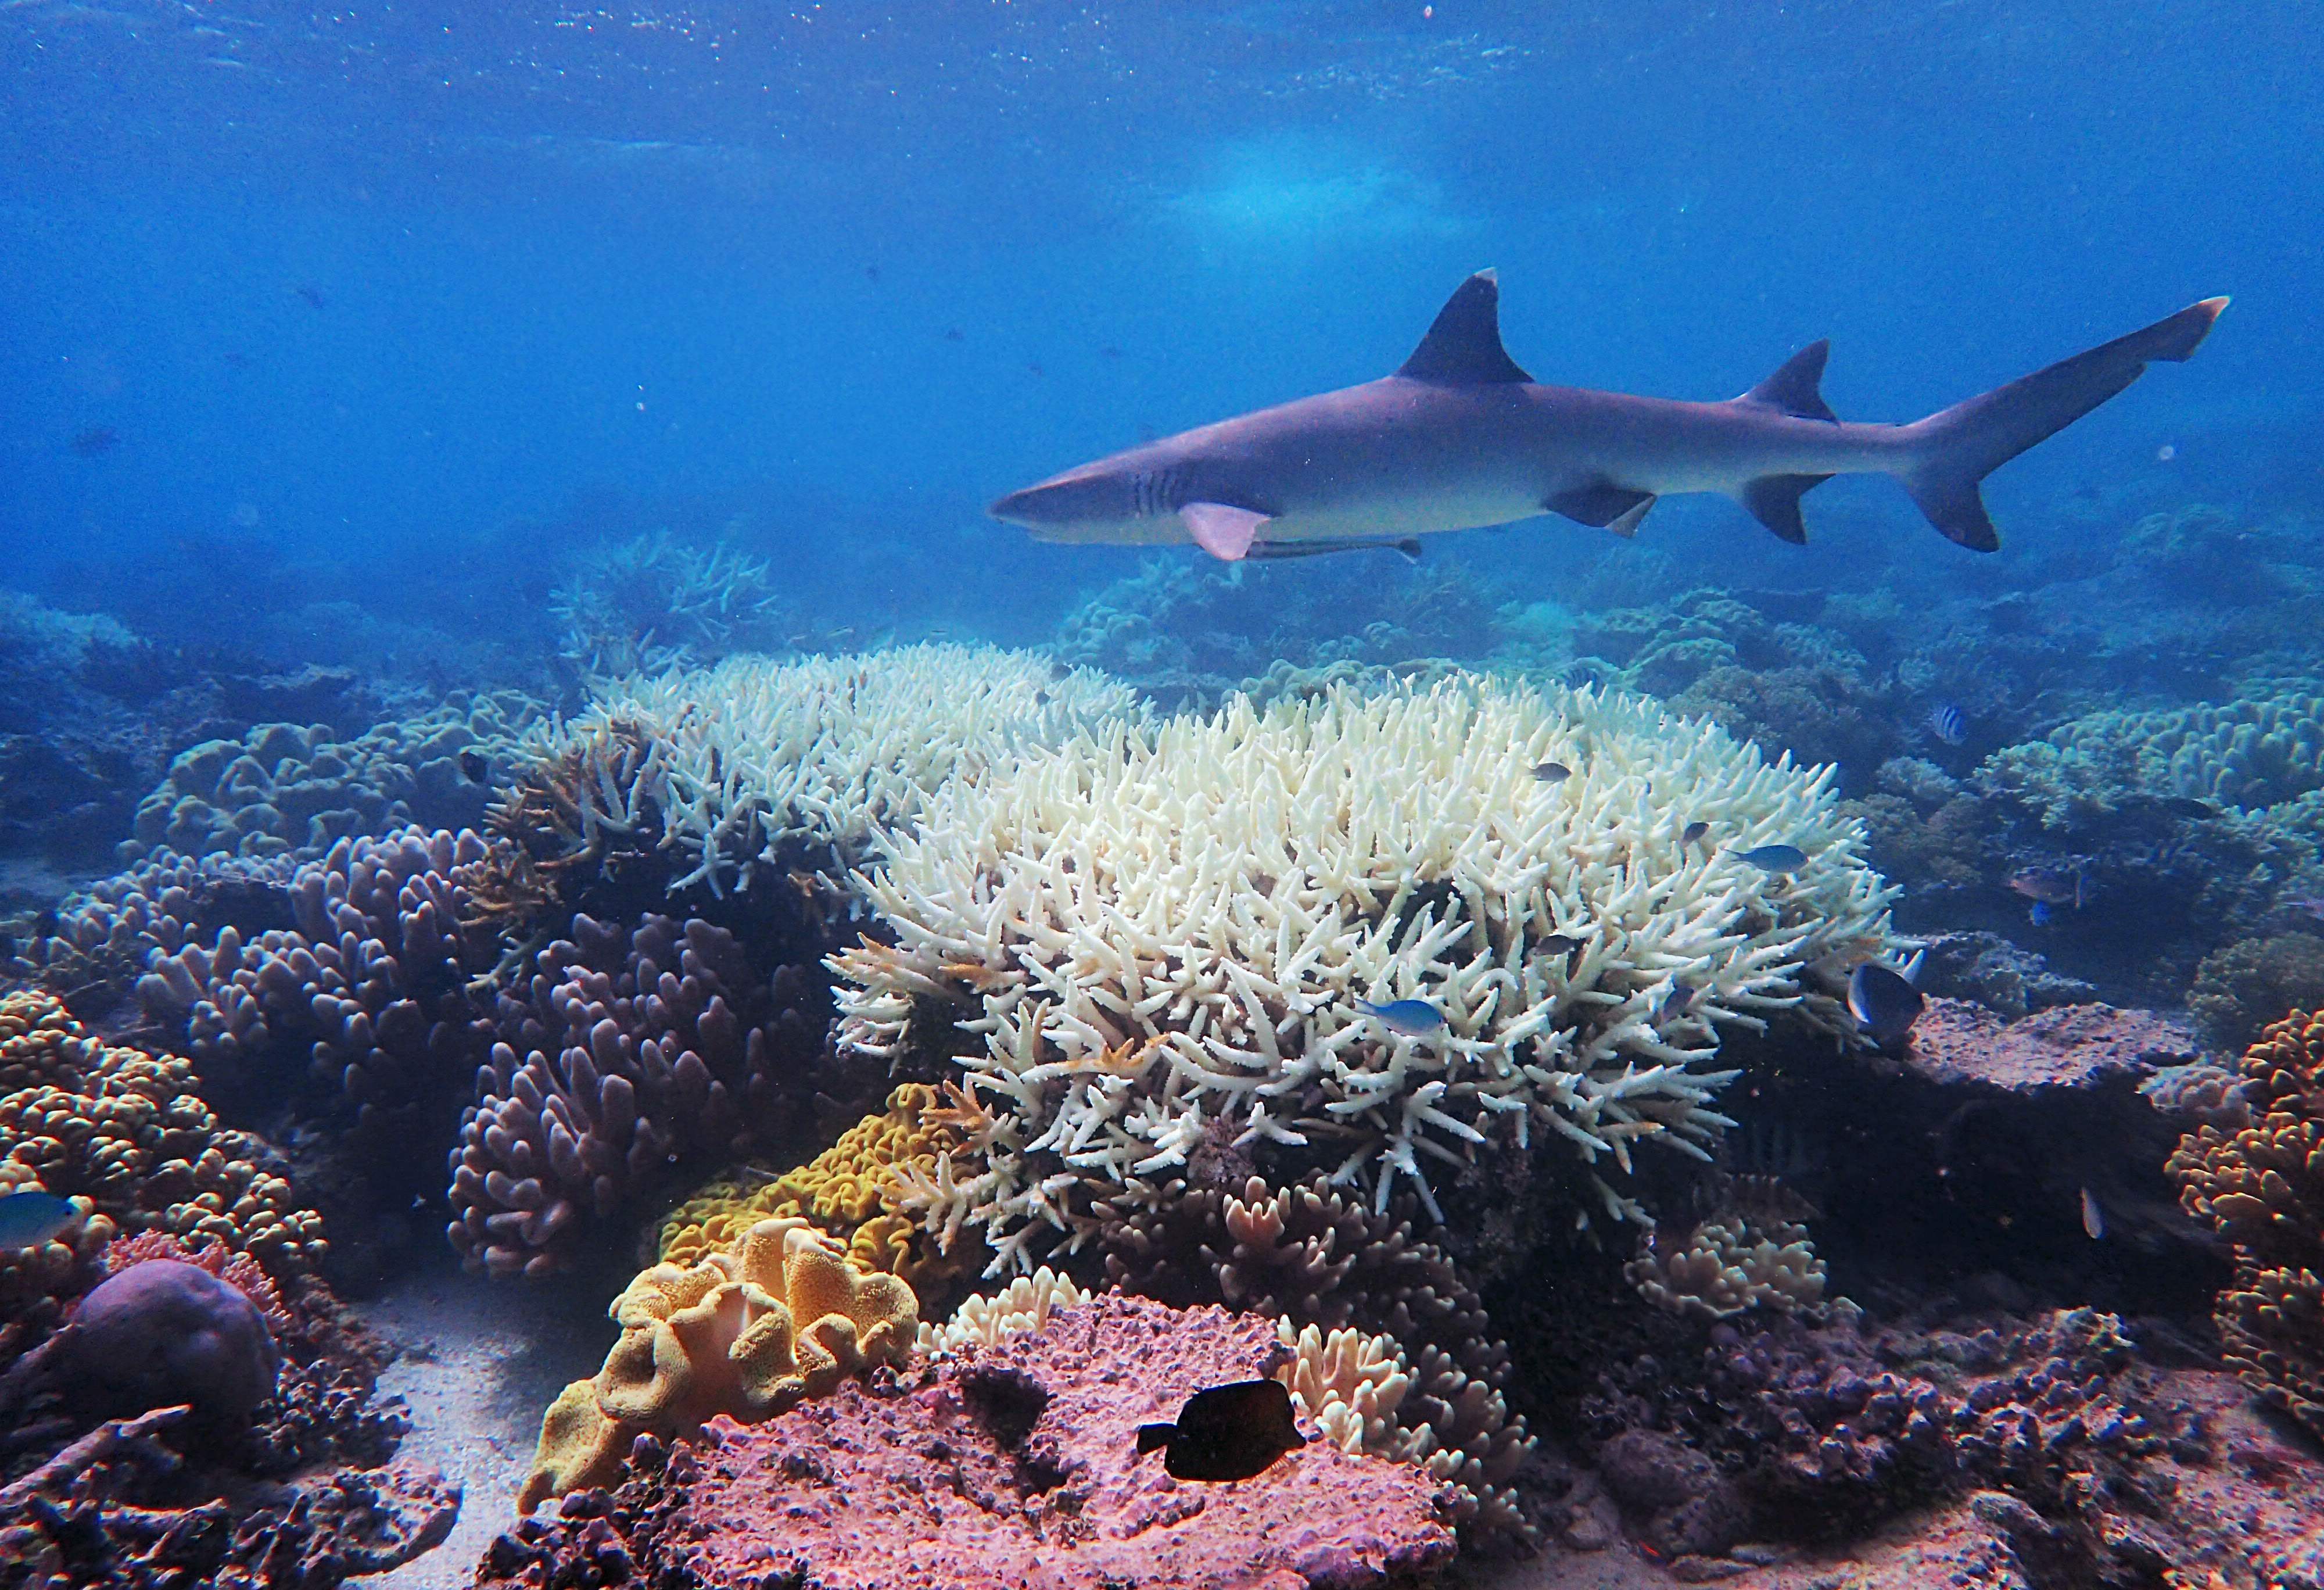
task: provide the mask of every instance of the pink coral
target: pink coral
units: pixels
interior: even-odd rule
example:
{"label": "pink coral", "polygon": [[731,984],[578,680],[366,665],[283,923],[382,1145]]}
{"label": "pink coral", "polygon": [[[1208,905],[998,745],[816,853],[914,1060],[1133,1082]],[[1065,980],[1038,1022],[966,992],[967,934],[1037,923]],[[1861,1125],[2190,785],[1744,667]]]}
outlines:
{"label": "pink coral", "polygon": [[719,1586],[779,1583],[807,1590],[927,1590],[965,1585],[1202,1590],[1345,1590],[1412,1581],[1452,1558],[1452,1498],[1415,1468],[1311,1441],[1253,1479],[1227,1485],[1178,1483],[1135,1448],[1138,1424],[1171,1418],[1194,1390],[1264,1374],[1283,1354],[1268,1319],[1111,1295],[1054,1314],[1046,1328],[898,1380],[852,1382],[760,1426],[714,1420],[704,1444],[684,1444],[614,1493],[576,1492],[556,1519],[534,1518],[495,1542],[476,1578],[479,1585],[555,1583],[614,1557],[642,1570],[645,1582]]}

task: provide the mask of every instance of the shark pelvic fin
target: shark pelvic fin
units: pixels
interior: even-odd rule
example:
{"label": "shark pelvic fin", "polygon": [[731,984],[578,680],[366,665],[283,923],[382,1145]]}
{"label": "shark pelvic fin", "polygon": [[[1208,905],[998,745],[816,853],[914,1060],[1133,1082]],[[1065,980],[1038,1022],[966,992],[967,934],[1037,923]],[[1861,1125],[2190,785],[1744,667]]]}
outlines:
{"label": "shark pelvic fin", "polygon": [[1398,377],[1445,385],[1531,384],[1533,378],[1509,357],[1501,342],[1498,323],[1498,284],[1496,273],[1489,268],[1468,278],[1447,300],[1417,348],[1395,373]]}
{"label": "shark pelvic fin", "polygon": [[1778,538],[1795,545],[1805,544],[1807,537],[1799,503],[1804,493],[1831,477],[1828,475],[1793,474],[1759,476],[1745,485],[1739,499],[1748,511]]}
{"label": "shark pelvic fin", "polygon": [[1634,534],[1639,522],[1656,500],[1654,495],[1623,488],[1603,480],[1596,485],[1569,488],[1545,500],[1542,507],[1580,523],[1597,528],[1608,528],[1625,537]]}
{"label": "shark pelvic fin", "polygon": [[1213,557],[1224,561],[1240,561],[1248,555],[1259,528],[1270,521],[1268,515],[1247,509],[1210,502],[1185,504],[1177,513],[1195,542]]}
{"label": "shark pelvic fin", "polygon": [[1837,422],[1838,418],[1821,395],[1820,382],[1827,363],[1830,346],[1828,339],[1821,339],[1801,349],[1769,376],[1733,401],[1738,403],[1772,409],[1790,416]]}

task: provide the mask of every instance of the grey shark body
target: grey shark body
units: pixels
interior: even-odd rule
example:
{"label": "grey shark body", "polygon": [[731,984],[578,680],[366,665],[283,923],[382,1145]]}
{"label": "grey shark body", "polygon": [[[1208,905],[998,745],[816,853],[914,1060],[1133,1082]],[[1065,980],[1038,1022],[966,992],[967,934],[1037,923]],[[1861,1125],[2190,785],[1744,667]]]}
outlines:
{"label": "grey shark body", "polygon": [[1986,474],[2126,388],[2152,360],[2185,360],[2228,300],[2208,299],[2146,328],[1912,424],[1864,424],[1838,421],[1818,392],[1828,345],[1813,343],[1748,393],[1727,402],[1690,402],[1539,384],[1508,357],[1498,332],[1498,282],[1489,270],[1471,277],[1453,294],[1411,358],[1392,375],[1198,428],[1082,466],[998,500],[989,512],[1047,541],[1137,544],[1194,541],[1226,560],[1368,545],[1411,545],[1413,535],[1503,523],[1546,513],[1630,535],[1659,496],[1707,491],[1733,496],[1779,537],[1803,542],[1800,495],[1835,474],[1895,476],[1939,530],[1961,545],[1987,551],[1999,544],[1977,488]]}

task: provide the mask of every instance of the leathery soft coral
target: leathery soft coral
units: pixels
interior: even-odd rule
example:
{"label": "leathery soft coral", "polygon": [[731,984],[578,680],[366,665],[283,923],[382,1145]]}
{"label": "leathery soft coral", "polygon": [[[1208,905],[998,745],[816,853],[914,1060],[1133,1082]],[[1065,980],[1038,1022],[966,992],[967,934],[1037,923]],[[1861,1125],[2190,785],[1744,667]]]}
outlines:
{"label": "leathery soft coral", "polygon": [[[1652,1140],[1699,1157],[1727,1123],[1711,1105],[1730,1073],[1710,1071],[1723,1027],[1757,1027],[1780,1011],[1839,1035],[1850,1024],[1836,995],[1850,966],[1886,948],[1886,888],[1860,859],[1861,830],[1834,813],[1829,770],[1808,772],[1640,701],[1465,679],[1366,696],[1343,689],[1259,710],[1240,698],[1214,716],[1145,727],[1118,724],[942,789],[862,886],[895,941],[838,955],[843,1047],[878,1056],[954,1056],[991,1118],[976,1153],[924,1203],[931,1229],[975,1219],[995,1244],[993,1272],[1032,1266],[1042,1234],[1086,1240],[1090,1192],[1167,1174],[1213,1142],[1327,1173],[1381,1207],[1404,1186],[1439,1218],[1431,1179],[1498,1143],[1522,1153],[1535,1132],[1554,1134],[1590,1169],[1575,1220],[1643,1213],[1599,1173]],[[1443,1019],[1399,1031],[1366,1014],[1359,1001],[1425,1000]],[[1742,854],[1771,844],[1799,848],[1800,864],[1770,872]]]}
{"label": "leathery soft coral", "polygon": [[2236,1271],[2218,1299],[2215,1315],[2229,1362],[2259,1396],[2324,1437],[2324,1012],[2300,1012],[2270,1026],[2241,1063],[2250,1123],[2236,1131],[2207,1124],[2183,1139],[2167,1164],[2190,1214],[2212,1223],[2233,1245]]}
{"label": "leathery soft coral", "polygon": [[545,1416],[535,1462],[518,1504],[524,1512],[551,1495],[613,1481],[639,1435],[691,1435],[716,1414],[754,1423],[834,1389],[844,1376],[881,1364],[900,1367],[911,1360],[918,1330],[918,1308],[909,1287],[893,1276],[865,1273],[853,1266],[837,1244],[800,1220],[777,1219],[754,1225],[733,1251],[717,1252],[690,1268],[659,1263],[639,1275],[611,1309],[623,1331],[595,1380],[572,1382]]}
{"label": "leathery soft coral", "polygon": [[610,1216],[636,1189],[691,1158],[742,1156],[791,1142],[811,1119],[814,1092],[835,1082],[815,1068],[823,1049],[820,1024],[803,1014],[821,998],[809,972],[788,966],[770,977],[752,966],[733,933],[706,922],[650,915],[627,930],[583,916],[575,919],[574,938],[548,945],[521,987],[500,994],[499,1040],[476,1077],[477,1102],[466,1112],[451,1160],[452,1243],[469,1265],[497,1275],[549,1273],[561,1266],[589,1216]]}

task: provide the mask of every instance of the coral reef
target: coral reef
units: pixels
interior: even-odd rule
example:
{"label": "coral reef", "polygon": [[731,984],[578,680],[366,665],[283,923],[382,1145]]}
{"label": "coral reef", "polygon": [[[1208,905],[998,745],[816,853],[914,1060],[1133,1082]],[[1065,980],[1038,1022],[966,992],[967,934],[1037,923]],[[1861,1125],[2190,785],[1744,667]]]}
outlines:
{"label": "coral reef", "polygon": [[87,1203],[92,1216],[79,1233],[11,1258],[0,1271],[0,1299],[51,1294],[75,1273],[111,1231],[158,1231],[217,1240],[258,1259],[277,1274],[293,1274],[319,1259],[325,1248],[318,1219],[297,1205],[288,1182],[270,1169],[273,1156],[257,1138],[223,1128],[196,1090],[193,1068],[184,1060],[102,1043],[86,1031],[51,994],[28,991],[0,996],[0,1072],[7,1089],[0,1097],[0,1191],[35,1188]]}
{"label": "coral reef", "polygon": [[902,1366],[914,1353],[918,1317],[911,1290],[895,1277],[858,1271],[835,1243],[798,1220],[767,1220],[752,1228],[735,1252],[715,1252],[691,1268],[659,1263],[641,1274],[612,1308],[623,1333],[595,1380],[573,1382],[544,1417],[535,1465],[518,1503],[527,1512],[547,1497],[611,1482],[640,1435],[689,1436],[716,1414],[755,1422],[790,1409],[803,1398],[828,1395],[843,1376],[881,1364]]}
{"label": "coral reef", "polygon": [[1064,672],[1037,655],[976,647],[919,644],[875,653],[780,662],[765,657],[735,657],[710,670],[626,679],[606,688],[579,719],[529,742],[535,760],[551,763],[574,749],[595,758],[635,739],[649,747],[642,763],[573,781],[586,827],[630,836],[659,824],[650,842],[678,851],[687,867],[672,887],[704,882],[718,893],[766,868],[775,883],[796,872],[817,873],[843,886],[851,868],[868,860],[876,829],[908,821],[944,780],[982,773],[1020,752],[1137,711],[1129,689],[1084,670]]}
{"label": "coral reef", "polygon": [[2267,1029],[2241,1062],[2250,1121],[2238,1131],[2206,1124],[2182,1141],[2168,1163],[2190,1214],[2210,1223],[2234,1246],[2235,1275],[2218,1296],[2215,1316],[2229,1363],[2259,1396],[2324,1437],[2324,1017],[2300,1011]]}
{"label": "coral reef", "polygon": [[1510,1361],[1476,1294],[1442,1249],[1416,1236],[1409,1223],[1366,1209],[1317,1179],[1278,1193],[1254,1177],[1237,1196],[1176,1182],[1157,1189],[1134,1182],[1122,1197],[1102,1206],[1101,1247],[1108,1273],[1122,1290],[1183,1307],[1213,1302],[1282,1319],[1296,1342],[1311,1327],[1331,1336],[1348,1329],[1390,1343],[1408,1390],[1377,1411],[1394,1429],[1376,1432],[1367,1449],[1421,1464],[1462,1492],[1455,1517],[1522,1533],[1528,1528],[1508,1483],[1534,1447],[1524,1421],[1508,1409]]}
{"label": "coral reef", "polygon": [[801,1012],[820,1009],[821,985],[795,967],[769,975],[752,966],[732,932],[702,920],[648,915],[629,930],[576,916],[572,937],[541,948],[524,984],[498,994],[497,1041],[475,1077],[476,1103],[465,1112],[450,1161],[451,1243],[468,1264],[496,1275],[548,1273],[561,1267],[592,1216],[610,1216],[638,1190],[704,1157],[726,1160],[791,1145],[814,1121],[814,1092],[843,1088],[836,1073],[814,1074],[824,1048],[820,1022]]}
{"label": "coral reef", "polygon": [[2264,1029],[2295,1009],[2324,1008],[2324,939],[2308,932],[2239,939],[2211,953],[2198,966],[2187,1002],[2189,1013],[2206,1040],[2222,1050],[2233,1052],[2246,1049]]}
{"label": "coral reef", "polygon": [[2190,799],[2251,809],[2286,806],[2324,788],[2324,698],[2296,689],[2262,698],[2247,697],[2218,705],[2146,712],[2113,709],[2089,715],[2059,726],[2039,741],[2007,748],[1988,759],[1978,775],[1986,787],[2036,809],[2052,828],[2109,814],[2137,800]]}
{"label": "coral reef", "polygon": [[1084,1304],[1091,1297],[1071,1280],[1044,1266],[1030,1275],[1019,1275],[997,1293],[973,1296],[963,1300],[948,1319],[939,1324],[924,1320],[918,1330],[918,1350],[933,1358],[948,1358],[971,1343],[991,1346],[1016,1336],[1043,1330],[1054,1311]]}
{"label": "coral reef", "polygon": [[237,740],[216,739],[194,745],[172,760],[165,778],[139,804],[125,856],[134,861],[164,849],[189,857],[221,852],[248,856],[324,851],[339,839],[380,835],[401,827],[456,829],[481,825],[491,790],[489,781],[470,776],[463,756],[482,756],[487,767],[508,768],[525,731],[544,715],[540,702],[509,691],[495,695],[459,695],[417,717],[384,722],[358,735],[344,737],[327,725],[261,724]]}
{"label": "coral reef", "polygon": [[1053,1314],[1046,1328],[961,1354],[906,1378],[853,1382],[774,1420],[745,1428],[715,1420],[700,1440],[667,1451],[645,1445],[634,1477],[614,1493],[576,1492],[553,1517],[536,1516],[493,1543],[474,1583],[490,1587],[589,1582],[574,1576],[613,1566],[643,1582],[726,1586],[778,1582],[838,1590],[935,1590],[964,1584],[1198,1585],[1300,1584],[1309,1590],[1362,1590],[1415,1582],[1452,1558],[1454,1539],[1424,1474],[1314,1440],[1251,1479],[1226,1486],[1175,1482],[1127,1437],[1139,1422],[1169,1419],[1194,1391],[1267,1373],[1289,1354],[1267,1320],[1106,1297]]}
{"label": "coral reef", "polygon": [[891,1092],[884,1112],[863,1118],[815,1160],[776,1176],[751,1175],[706,1186],[667,1216],[660,1226],[659,1258],[666,1262],[692,1265],[715,1250],[733,1247],[756,1222],[770,1217],[803,1218],[847,1244],[851,1259],[866,1271],[895,1274],[912,1285],[925,1308],[979,1260],[973,1243],[957,1242],[943,1253],[901,1202],[910,1184],[933,1180],[940,1155],[964,1146],[957,1105],[945,1106],[936,1087],[908,1082]]}
{"label": "coral reef", "polygon": [[267,1319],[244,1292],[198,1264],[156,1257],[123,1267],[81,1299],[60,1338],[57,1372],[68,1385],[69,1399],[84,1411],[105,1417],[135,1415],[160,1407],[187,1404],[197,1419],[221,1428],[241,1424],[274,1390],[280,1364]]}
{"label": "coral reef", "polygon": [[[1565,1218],[1633,1217],[1637,1205],[1607,1179],[1629,1172],[1633,1144],[1655,1141],[1699,1156],[1725,1123],[1711,1102],[1729,1074],[1705,1070],[1725,1030],[1755,1030],[1777,1012],[1838,1033],[1848,1021],[1832,994],[1850,965],[1886,948],[1885,888],[1858,857],[1860,830],[1833,816],[1828,781],[1632,700],[1464,680],[1366,697],[1338,688],[1318,700],[1109,729],[942,790],[863,886],[900,947],[871,944],[838,957],[843,1047],[890,1058],[954,1056],[988,1114],[945,1196],[925,1201],[931,1231],[976,1220],[995,1245],[994,1269],[1030,1268],[1043,1235],[1088,1239],[1087,1196],[1186,1165],[1213,1144],[1293,1167],[1279,1184],[1323,1167],[1382,1207],[1404,1186],[1437,1216],[1436,1190],[1484,1154],[1526,1156],[1537,1133],[1587,1179]],[[1442,1023],[1398,1033],[1365,1014],[1360,1001],[1424,1000]],[[1777,841],[1805,853],[1796,870],[1764,872],[1739,853]],[[1535,779],[1534,765],[1555,758],[1572,770],[1563,782]]]}
{"label": "coral reef", "polygon": [[1727,1318],[1756,1308],[1785,1314],[1821,1304],[1828,1276],[1801,1223],[1782,1219],[1761,1221],[1736,1216],[1701,1222],[1681,1238],[1666,1239],[1659,1228],[1642,1238],[1639,1255],[1625,1267],[1626,1279],[1651,1303],[1672,1311],[1708,1318]]}

